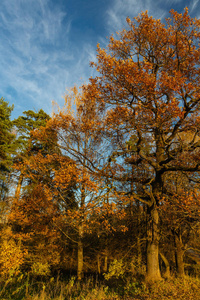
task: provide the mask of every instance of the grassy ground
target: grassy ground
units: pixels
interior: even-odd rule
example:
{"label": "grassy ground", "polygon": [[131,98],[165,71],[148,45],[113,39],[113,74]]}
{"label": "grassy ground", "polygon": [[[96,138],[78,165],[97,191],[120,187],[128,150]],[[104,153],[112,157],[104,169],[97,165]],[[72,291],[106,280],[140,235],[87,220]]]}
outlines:
{"label": "grassy ground", "polygon": [[115,279],[105,282],[99,282],[91,278],[86,279],[84,282],[77,282],[75,277],[71,277],[67,282],[62,280],[50,278],[48,281],[32,279],[31,280],[21,275],[15,278],[11,278],[1,282],[0,296],[0,300],[78,300],[129,300],[133,299],[138,300],[182,300],[186,299],[189,300],[200,299],[200,278],[185,277],[184,279],[172,278],[166,281],[163,281],[152,284],[146,284],[142,281],[140,282],[130,278],[124,279]]}

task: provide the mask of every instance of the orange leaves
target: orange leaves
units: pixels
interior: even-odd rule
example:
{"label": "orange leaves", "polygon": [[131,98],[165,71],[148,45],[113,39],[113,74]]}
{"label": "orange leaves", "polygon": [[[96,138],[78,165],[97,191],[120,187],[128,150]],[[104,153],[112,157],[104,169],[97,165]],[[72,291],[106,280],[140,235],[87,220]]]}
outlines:
{"label": "orange leaves", "polygon": [[107,234],[119,231],[126,232],[127,228],[122,221],[123,220],[125,219],[126,215],[125,209],[119,208],[117,204],[113,202],[109,203],[105,201],[103,203],[98,206],[94,206],[92,213],[90,216],[90,225],[93,230],[98,231],[99,235],[101,231],[102,234],[106,233]]}
{"label": "orange leaves", "polygon": [[173,21],[174,26],[179,27],[181,27],[181,26],[186,30],[191,26],[196,23],[188,14],[188,7],[186,7],[183,14],[177,12],[172,9],[170,10],[171,16],[171,18],[167,19],[168,23],[172,21]]}
{"label": "orange leaves", "polygon": [[[96,65],[97,69],[102,75],[102,84],[96,87],[102,93],[102,97],[108,102],[116,103],[114,99],[120,99],[125,103],[129,104],[130,100],[129,95],[137,95],[138,99],[143,100],[143,98],[151,98],[151,100],[160,98],[167,94],[170,97],[178,94],[182,96],[184,90],[190,95],[190,91],[199,90],[199,75],[196,67],[199,63],[199,58],[200,51],[197,51],[196,47],[199,37],[193,32],[199,32],[199,23],[189,17],[186,9],[184,15],[178,14],[171,10],[172,20],[168,20],[169,24],[166,28],[160,21],[148,16],[147,12],[141,14],[136,18],[136,23],[131,21],[128,17],[127,21],[131,30],[128,31],[124,30],[118,35],[119,39],[110,38],[109,51],[101,49],[98,44],[97,52],[98,63]],[[190,81],[193,80],[192,87]]]}
{"label": "orange leaves", "polygon": [[53,182],[54,182],[56,187],[62,186],[64,190],[65,189],[68,188],[73,185],[78,181],[79,173],[78,169],[76,167],[75,163],[67,157],[60,155],[55,155],[55,154],[52,156],[51,157],[53,163],[55,160],[56,164],[55,167],[52,168],[52,172],[54,173]]}
{"label": "orange leaves", "polygon": [[187,226],[191,227],[193,223],[198,222],[200,214],[200,201],[199,192],[195,193],[195,190],[190,192],[186,192],[182,189],[182,194],[179,190],[179,194],[175,194],[169,198],[163,198],[163,203],[161,207],[160,208],[164,213],[164,217],[165,219],[169,224],[171,228],[187,228]]}
{"label": "orange leaves", "polygon": [[36,182],[38,183],[36,185],[29,187],[29,192],[27,189],[21,198],[14,201],[9,215],[8,216],[9,223],[12,227],[12,238],[15,240],[21,240],[21,245],[20,243],[22,254],[27,248],[27,252],[25,257],[23,263],[32,266],[32,272],[35,264],[46,264],[50,266],[59,263],[59,255],[58,242],[60,238],[60,231],[56,227],[54,223],[56,223],[60,213],[59,211],[58,204],[54,202],[52,192],[45,184]]}
{"label": "orange leaves", "polygon": [[148,61],[144,61],[139,64],[132,59],[128,53],[126,57],[120,57],[112,56],[108,54],[104,50],[98,49],[98,55],[99,63],[97,69],[105,78],[105,82],[102,88],[106,95],[107,101],[114,101],[111,99],[120,98],[129,103],[129,99],[127,99],[129,96],[131,91],[139,97],[147,96],[147,94],[154,92],[155,84],[155,79],[152,75],[152,67]]}
{"label": "orange leaves", "polygon": [[11,211],[8,217],[10,222],[20,224],[22,229],[28,226],[34,225],[33,228],[34,231],[34,226],[42,227],[45,222],[45,220],[49,220],[57,213],[57,209],[56,205],[52,200],[52,196],[49,190],[45,185],[41,183],[37,183],[37,185],[32,188],[30,195],[28,191],[23,195],[22,199],[14,201],[12,206]]}
{"label": "orange leaves", "polygon": [[171,101],[169,101],[167,105],[164,103],[159,103],[158,109],[157,110],[157,114],[155,122],[155,125],[162,127],[165,131],[168,130],[169,130],[173,123],[174,120],[174,122],[180,119],[183,119],[185,111],[184,108],[182,108],[178,99],[176,98],[171,97]]}
{"label": "orange leaves", "polygon": [[159,59],[159,54],[161,54],[162,45],[168,40],[166,38],[167,34],[167,30],[158,18],[158,20],[156,20],[151,17],[149,17],[147,12],[142,12],[139,16],[135,18],[137,25],[132,22],[128,19],[128,23],[131,28],[132,33],[135,39],[135,43],[137,44],[138,49],[141,48],[142,50],[142,54],[144,54],[145,55],[149,48],[149,44],[154,50]]}
{"label": "orange leaves", "polygon": [[116,108],[109,111],[108,111],[106,120],[107,126],[108,129],[112,131],[114,128],[124,124],[125,123],[130,120],[131,116],[133,118],[132,121],[133,122],[134,122],[134,118],[132,114],[132,112],[129,108],[122,106],[117,106]]}

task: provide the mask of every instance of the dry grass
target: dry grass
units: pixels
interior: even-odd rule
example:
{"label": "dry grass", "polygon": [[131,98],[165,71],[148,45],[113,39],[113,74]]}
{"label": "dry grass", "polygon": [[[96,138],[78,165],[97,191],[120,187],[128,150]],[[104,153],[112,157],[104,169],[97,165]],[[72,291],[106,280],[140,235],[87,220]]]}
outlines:
{"label": "dry grass", "polygon": [[145,300],[182,300],[186,299],[187,300],[191,300],[200,299],[200,279],[198,278],[194,278],[186,276],[185,278],[172,278],[168,281],[158,282],[148,286],[146,291],[148,291],[144,297]]}
{"label": "dry grass", "polygon": [[130,277],[123,281],[116,280],[110,284],[108,280],[108,283],[98,282],[91,278],[89,278],[83,282],[77,282],[75,277],[71,277],[67,282],[59,280],[60,279],[55,280],[52,278],[45,282],[39,281],[28,281],[24,279],[22,280],[16,279],[9,283],[0,295],[0,300],[70,300],[144,300],[189,300],[200,299],[200,278],[185,277],[184,279],[172,278],[168,280],[146,285],[144,282],[139,282],[135,279]]}

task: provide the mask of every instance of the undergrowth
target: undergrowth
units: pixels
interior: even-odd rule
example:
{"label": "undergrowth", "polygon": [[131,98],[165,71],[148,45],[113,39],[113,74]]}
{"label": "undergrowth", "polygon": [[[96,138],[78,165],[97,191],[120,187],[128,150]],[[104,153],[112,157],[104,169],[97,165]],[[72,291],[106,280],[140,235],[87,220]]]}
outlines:
{"label": "undergrowth", "polygon": [[58,277],[57,279],[51,278],[30,278],[19,273],[18,276],[11,276],[5,280],[1,279],[0,286],[0,299],[3,300],[129,300],[133,299],[138,300],[182,300],[186,299],[189,300],[200,299],[200,278],[184,277],[186,278],[173,278],[154,283],[146,283],[140,279],[132,278],[123,274],[123,276],[116,278],[113,277],[106,280],[99,281],[91,277],[86,279],[79,283],[74,276],[67,280],[62,280]]}

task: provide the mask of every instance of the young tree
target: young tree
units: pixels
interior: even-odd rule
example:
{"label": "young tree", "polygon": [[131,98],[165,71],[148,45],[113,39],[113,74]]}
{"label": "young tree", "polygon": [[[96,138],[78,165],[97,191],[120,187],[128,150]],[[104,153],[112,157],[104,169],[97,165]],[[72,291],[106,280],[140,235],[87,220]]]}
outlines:
{"label": "young tree", "polygon": [[[73,219],[74,229],[77,233],[77,276],[80,281],[83,277],[83,264],[84,260],[83,245],[84,234],[88,217],[93,206],[93,203],[100,193],[97,188],[100,184],[101,178],[97,176],[99,163],[102,156],[100,152],[102,151],[101,145],[100,122],[97,110],[94,103],[85,98],[84,93],[75,88],[65,96],[65,104],[62,110],[54,115],[52,119],[47,123],[46,129],[49,128],[55,132],[58,138],[59,144],[62,154],[75,162],[76,184],[75,200],[77,205],[76,208],[76,212],[72,213],[71,218]],[[66,177],[62,177],[62,170],[60,170],[60,185],[66,184]],[[67,212],[71,214],[70,211]]]}
{"label": "young tree", "polygon": [[[159,251],[159,213],[158,209],[163,197],[168,195],[170,191],[164,183],[169,172],[183,172],[189,176],[199,171],[200,165],[199,147],[200,121],[199,113],[200,103],[200,50],[199,46],[200,36],[200,21],[189,16],[186,8],[184,14],[179,14],[171,9],[171,17],[166,20],[166,25],[159,20],[154,19],[145,12],[141,14],[132,21],[127,17],[129,28],[118,34],[118,38],[111,37],[107,50],[102,49],[98,45],[97,63],[93,64],[99,73],[98,77],[90,79],[90,83],[85,90],[86,97],[97,104],[101,109],[104,125],[104,130],[109,135],[114,149],[110,166],[111,170],[115,169],[114,173],[107,173],[108,177],[112,177],[119,182],[130,180],[141,188],[131,190],[132,197],[147,206],[147,280],[157,280],[161,278],[158,259]],[[126,170],[125,165],[127,154],[130,158],[129,162],[133,167],[141,171],[131,176]],[[181,137],[189,133],[192,138],[188,140]],[[125,146],[127,142],[134,144],[134,149]],[[117,164],[123,166],[117,173],[116,168]],[[141,172],[145,168],[146,172]]]}

